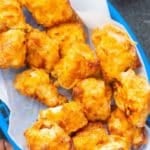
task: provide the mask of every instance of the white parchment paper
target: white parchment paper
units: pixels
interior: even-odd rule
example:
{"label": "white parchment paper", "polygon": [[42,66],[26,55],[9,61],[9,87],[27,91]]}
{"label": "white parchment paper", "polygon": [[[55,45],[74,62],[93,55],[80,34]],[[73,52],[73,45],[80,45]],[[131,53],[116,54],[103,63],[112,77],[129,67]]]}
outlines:
{"label": "white parchment paper", "polygon": [[[7,70],[1,70],[0,73],[0,99],[1,99],[7,104],[11,111],[10,120],[9,131],[8,131],[10,135],[16,142],[20,148],[24,150],[26,146],[24,137],[24,133],[25,129],[29,127],[36,120],[39,110],[45,108],[43,105],[35,101],[34,101],[30,98],[25,97],[21,95],[14,89],[13,85],[13,81],[16,74],[17,73],[21,71]],[[96,27],[99,27],[108,22],[112,21],[108,10],[106,1],[104,0],[70,0],[72,6],[77,13],[85,24],[88,29],[89,34],[90,30]],[[142,66],[140,70],[140,73],[146,75],[144,66]],[[148,145],[143,149],[146,150],[150,150],[150,141],[148,140],[149,141]],[[149,135],[149,129],[147,128]],[[142,63],[142,58],[141,61]]]}

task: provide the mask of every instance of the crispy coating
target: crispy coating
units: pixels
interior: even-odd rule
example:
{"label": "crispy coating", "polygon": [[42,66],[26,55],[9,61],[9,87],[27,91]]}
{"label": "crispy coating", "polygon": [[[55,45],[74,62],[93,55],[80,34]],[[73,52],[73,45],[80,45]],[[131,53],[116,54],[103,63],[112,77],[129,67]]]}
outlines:
{"label": "crispy coating", "polygon": [[67,52],[67,47],[70,47],[70,45],[76,42],[85,42],[86,40],[86,36],[84,35],[86,35],[82,25],[79,23],[64,23],[66,24],[61,24],[58,26],[51,28],[47,31],[47,33],[49,37],[57,40],[59,44],[60,48],[61,56],[64,56]]}
{"label": "crispy coating", "polygon": [[51,108],[41,111],[39,115],[39,119],[45,120],[49,120],[53,121],[57,123],[69,134],[73,133],[71,132],[75,132],[79,129],[83,127],[87,124],[87,120],[82,111],[82,108],[80,104],[76,102],[71,101],[71,102],[63,104],[62,106],[58,106],[54,108]]}
{"label": "crispy coating", "polygon": [[57,89],[52,83],[49,77],[49,76],[44,70],[40,69],[29,69],[17,75],[14,84],[15,87],[21,94],[35,98],[40,102],[41,102],[46,105],[50,107],[56,106],[61,104],[65,102],[66,102],[66,98],[58,94]]}
{"label": "crispy coating", "polygon": [[63,88],[70,89],[74,87],[77,83],[78,82],[83,79],[88,77],[97,75],[99,72],[99,64],[96,56],[93,50],[92,52],[91,50],[88,45],[87,45],[83,43],[76,43],[69,47],[67,54],[56,64],[56,65],[53,72],[52,70],[52,76],[56,78],[57,80],[57,84],[63,87]]}
{"label": "crispy coating", "polygon": [[25,64],[26,48],[24,44],[25,42],[25,35],[24,31],[20,30],[11,29],[5,32],[0,33],[0,68],[4,69],[7,68],[19,68],[24,66]]}
{"label": "crispy coating", "polygon": [[71,148],[71,138],[66,134],[62,128],[55,123],[47,120],[42,120],[35,122],[34,125],[25,131],[25,135],[28,147],[31,150],[70,150]]}
{"label": "crispy coating", "polygon": [[2,31],[6,31],[6,30],[11,28],[16,29],[25,29],[26,27],[25,21],[20,5],[17,0],[1,0],[0,3],[0,32]]}
{"label": "crispy coating", "polygon": [[139,128],[132,126],[132,125],[128,120],[124,113],[121,110],[117,109],[111,113],[111,116],[108,121],[108,128],[110,133],[113,134],[123,136],[132,146],[132,147],[137,149],[139,147],[144,144],[145,144],[146,138],[144,131],[144,128]]}
{"label": "crispy coating", "polygon": [[128,141],[130,141],[131,143],[133,131],[133,126],[128,122],[127,118],[123,112],[121,110],[117,109],[111,113],[111,116],[108,121],[108,127],[111,134],[114,134],[126,137]]}
{"label": "crispy coating", "polygon": [[135,43],[133,43],[125,31],[119,27],[115,25],[111,24],[107,24],[102,27],[104,28],[96,29],[94,30],[92,34],[92,38],[94,45],[95,45],[97,54],[99,59],[102,72],[104,79],[109,82],[112,81],[117,78],[120,73],[130,68],[134,68],[133,69],[139,66],[139,61],[136,52]]}
{"label": "crispy coating", "polygon": [[39,68],[44,69],[48,72],[49,72],[53,69],[54,65],[58,62],[59,58],[59,48],[58,43],[54,40],[50,39],[45,32],[42,32],[38,30],[34,30],[28,34],[27,39],[27,61],[28,65],[32,68]]}
{"label": "crispy coating", "polygon": [[88,120],[92,121],[101,120],[105,120],[109,117],[110,113],[111,94],[111,90],[109,86],[104,83],[104,81],[98,79],[92,78],[87,78],[78,83],[73,89],[73,99],[79,102],[83,105],[84,111],[85,114],[88,119]]}
{"label": "crispy coating", "polygon": [[74,136],[73,135],[73,140],[75,149],[80,150],[95,150],[97,146],[97,145],[101,143],[101,144],[105,143],[108,139],[107,131],[104,129],[102,124],[98,122],[96,123],[90,123],[84,128],[80,131]]}
{"label": "crispy coating", "polygon": [[116,83],[116,90],[114,94],[114,96],[117,106],[125,113],[129,120],[132,125],[139,127],[144,127],[145,123],[146,120],[150,110],[149,108],[150,104],[150,86],[144,77],[138,75],[137,76],[133,70],[129,70],[126,72],[121,73],[118,79],[119,82]]}
{"label": "crispy coating", "polygon": [[143,145],[147,144],[147,137],[146,133],[145,128],[134,128],[133,133],[134,131],[133,136],[133,142],[132,140],[133,144],[133,149],[136,149],[134,150],[138,149]]}
{"label": "crispy coating", "polygon": [[20,0],[21,3],[27,7],[32,14],[35,19],[36,19],[38,23],[46,27],[50,27],[61,23],[69,21],[72,17],[73,15],[73,11],[70,5],[68,0],[37,0]]}
{"label": "crispy coating", "polygon": [[127,142],[125,138],[117,135],[109,135],[107,142],[97,145],[97,147],[93,150],[131,150],[131,146],[130,143]]}
{"label": "crispy coating", "polygon": [[76,134],[73,138],[74,145],[75,149],[80,150],[130,150],[131,146],[130,144],[125,138],[118,135],[109,135],[106,130],[101,123],[97,122],[98,123],[90,123],[84,128]]}

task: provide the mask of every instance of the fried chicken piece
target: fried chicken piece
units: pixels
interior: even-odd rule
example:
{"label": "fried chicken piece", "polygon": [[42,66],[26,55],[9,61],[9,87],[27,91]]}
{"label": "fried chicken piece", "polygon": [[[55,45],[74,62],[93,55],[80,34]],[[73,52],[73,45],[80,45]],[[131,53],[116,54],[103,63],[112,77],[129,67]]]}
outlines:
{"label": "fried chicken piece", "polygon": [[34,0],[21,0],[19,1],[23,4],[22,5],[26,6],[38,23],[46,27],[50,27],[58,24],[66,22],[70,20],[72,20],[71,19],[73,15],[73,11],[68,0],[38,0],[40,1]]}
{"label": "fried chicken piece", "polygon": [[25,131],[25,136],[29,150],[70,150],[72,145],[72,142],[70,137],[66,134],[62,128],[55,123],[47,120],[42,120],[35,122],[34,125]]}
{"label": "fried chicken piece", "polygon": [[54,108],[51,108],[41,111],[39,115],[39,119],[46,120],[50,120],[57,123],[69,134],[73,133],[71,132],[75,132],[79,129],[83,127],[87,124],[87,120],[82,111],[82,108],[80,104],[76,102],[71,101],[71,102],[63,104],[62,106],[58,106]]}
{"label": "fried chicken piece", "polygon": [[22,12],[21,7],[17,0],[1,0],[0,3],[0,32],[2,31],[6,31],[8,29],[24,29],[26,28],[25,19]]}
{"label": "fried chicken piece", "polygon": [[61,104],[65,102],[66,102],[66,98],[60,95],[59,94],[56,87],[53,85],[49,77],[49,76],[44,70],[40,69],[29,69],[17,75],[14,84],[15,87],[21,94],[35,98],[40,102],[41,102],[46,105],[50,107],[56,106]]}
{"label": "fried chicken piece", "polygon": [[132,125],[139,127],[144,127],[145,123],[146,120],[150,111],[149,107],[150,105],[150,86],[144,77],[138,75],[137,76],[133,70],[129,70],[126,72],[121,73],[115,86],[116,90],[114,94],[114,96],[117,106],[125,113],[129,120]]}
{"label": "fried chicken piece", "polygon": [[25,62],[26,48],[24,44],[25,40],[25,35],[24,31],[20,30],[11,29],[5,32],[0,33],[0,67],[1,69],[10,68],[19,68],[24,66],[25,64]]}
{"label": "fried chicken piece", "polygon": [[94,150],[131,150],[131,146],[130,143],[127,142],[125,138],[117,135],[109,135],[108,141],[104,143],[102,143],[98,145],[97,146]]}
{"label": "fried chicken piece", "polygon": [[105,120],[109,117],[110,113],[111,94],[111,90],[109,86],[104,83],[104,81],[98,79],[92,78],[87,78],[78,83],[73,89],[73,99],[81,103],[84,109],[84,112],[88,120],[92,121],[101,120]]}
{"label": "fried chicken piece", "polygon": [[77,132],[75,136],[73,136],[73,140],[75,149],[80,150],[94,150],[98,147],[97,146],[99,143],[104,144],[108,139],[107,131],[106,130],[101,123],[97,122],[98,123],[89,123],[86,127],[81,130],[82,131]]}
{"label": "fried chicken piece", "polygon": [[49,72],[53,69],[54,65],[58,62],[59,58],[59,48],[58,43],[54,40],[50,39],[45,32],[42,32],[38,30],[34,30],[28,34],[27,39],[27,61],[28,65],[32,68],[39,68],[44,69],[48,72]]}
{"label": "fried chicken piece", "polygon": [[134,150],[138,149],[143,145],[147,144],[147,137],[145,132],[145,128],[136,128],[138,127],[134,128],[133,133],[134,131],[133,136],[133,149],[136,149]]}
{"label": "fried chicken piece", "polygon": [[146,138],[145,134],[144,133],[144,128],[138,128],[131,125],[131,123],[130,123],[125,115],[121,110],[117,109],[111,113],[111,116],[108,121],[108,128],[110,133],[113,134],[117,135],[122,136],[127,140],[129,144],[133,146],[132,147],[137,149],[138,148],[142,145],[145,144]]}
{"label": "fried chicken piece", "polygon": [[75,44],[74,44],[70,47],[69,48],[67,54],[57,63],[52,72],[52,76],[56,78],[57,80],[57,84],[62,87],[67,89],[71,89],[72,88],[81,80],[88,77],[98,75],[99,73],[99,64],[96,56],[93,50],[92,52],[91,50],[88,45],[87,45],[83,43],[77,43]]}
{"label": "fried chicken piece", "polygon": [[140,63],[136,53],[136,49],[135,44],[130,38],[124,30],[117,26],[112,24],[106,24],[101,28],[99,29],[95,29],[92,34],[92,39],[94,44],[96,48],[97,55],[99,59],[102,72],[104,79],[109,82],[115,80],[121,72],[125,71],[130,68],[132,68],[133,69],[138,67]]}
{"label": "fried chicken piece", "polygon": [[101,123],[89,123],[87,127],[83,128],[81,131],[77,132],[77,133],[73,138],[74,145],[75,149],[80,150],[130,150],[131,145],[130,144],[125,138],[118,135],[108,135],[107,131],[103,126]]}
{"label": "fried chicken piece", "polygon": [[86,40],[86,35],[82,25],[79,23],[64,23],[66,24],[61,24],[58,26],[51,28],[47,31],[48,36],[53,39],[56,39],[58,41],[60,48],[61,56],[63,56],[67,53],[66,51],[68,46],[69,48],[71,44],[78,42],[85,42]]}
{"label": "fried chicken piece", "polygon": [[126,138],[127,138],[128,142],[129,140],[130,142],[131,143],[133,131],[133,126],[130,124],[125,115],[121,110],[117,109],[111,113],[111,116],[108,121],[108,128],[111,134],[114,134],[122,136]]}

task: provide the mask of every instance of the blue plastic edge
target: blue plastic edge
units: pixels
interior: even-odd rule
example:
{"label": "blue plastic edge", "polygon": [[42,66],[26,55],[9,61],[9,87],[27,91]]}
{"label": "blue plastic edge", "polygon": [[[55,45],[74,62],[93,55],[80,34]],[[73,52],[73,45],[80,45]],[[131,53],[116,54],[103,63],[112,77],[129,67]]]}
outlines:
{"label": "blue plastic edge", "polygon": [[6,140],[12,145],[14,150],[21,150],[16,144],[10,137],[7,131],[8,131],[8,125],[5,121],[5,120],[1,114],[0,117],[1,130],[4,135]]}
{"label": "blue plastic edge", "polygon": [[[108,5],[110,12],[112,18],[122,24],[126,29],[132,38],[133,40],[137,42],[137,47],[141,56],[143,60],[144,65],[146,70],[146,73],[148,77],[149,82],[150,80],[150,64],[148,59],[147,58],[143,48],[142,47],[139,43],[139,42],[135,35],[132,31],[131,29],[121,15],[113,5],[109,2],[108,1]],[[16,150],[21,150],[16,144],[10,137],[7,132],[8,130],[8,125],[6,121],[2,115],[0,113],[0,124],[1,130],[3,133],[7,141],[12,145],[13,145],[13,149]],[[148,118],[148,123],[150,123],[150,118]],[[9,119],[9,116],[8,117]]]}
{"label": "blue plastic edge", "polygon": [[0,100],[0,130],[3,134],[5,139],[12,145],[14,150],[21,150],[16,144],[10,137],[7,131],[8,131],[8,127],[9,121],[10,111],[6,105]]}

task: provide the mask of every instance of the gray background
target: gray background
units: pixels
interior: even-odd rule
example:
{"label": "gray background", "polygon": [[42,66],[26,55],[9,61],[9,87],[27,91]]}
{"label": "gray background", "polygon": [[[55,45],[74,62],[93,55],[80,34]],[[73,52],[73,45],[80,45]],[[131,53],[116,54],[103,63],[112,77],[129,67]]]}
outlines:
{"label": "gray background", "polygon": [[110,0],[115,7],[119,10],[122,15],[126,20],[131,27],[134,32],[137,36],[141,44],[145,50],[145,51],[150,61],[150,0]]}
{"label": "gray background", "polygon": [[[150,60],[150,0],[110,0],[114,6],[118,9],[129,24],[133,30],[136,34],[143,47],[144,48],[146,53]],[[0,136],[1,138],[1,134]]]}

